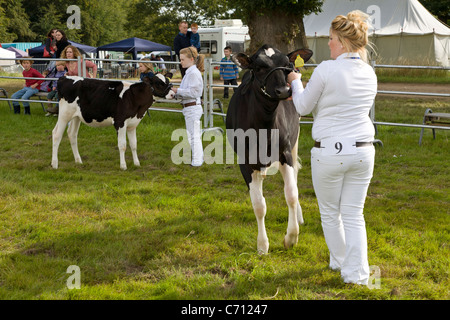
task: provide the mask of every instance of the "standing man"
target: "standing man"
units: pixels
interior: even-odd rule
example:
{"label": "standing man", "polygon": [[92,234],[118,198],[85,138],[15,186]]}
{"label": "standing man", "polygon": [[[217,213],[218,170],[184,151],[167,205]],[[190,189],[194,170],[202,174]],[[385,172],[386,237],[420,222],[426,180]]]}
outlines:
{"label": "standing man", "polygon": [[[224,80],[224,85],[237,85],[237,80],[239,77],[239,71],[238,67],[234,64],[221,64],[220,67],[220,80]],[[232,50],[230,46],[226,46],[224,49],[225,58],[222,58],[221,62],[232,62],[231,57]],[[224,91],[224,99],[227,99],[229,96],[229,88],[225,86]],[[236,88],[234,88],[235,92]]]}
{"label": "standing man", "polygon": [[[174,50],[180,61],[180,50],[191,46],[190,39],[190,35],[188,32],[188,23],[185,21],[181,21],[179,24],[179,32],[175,38],[174,41]],[[184,77],[187,68],[183,68],[180,64],[180,69],[182,77]]]}

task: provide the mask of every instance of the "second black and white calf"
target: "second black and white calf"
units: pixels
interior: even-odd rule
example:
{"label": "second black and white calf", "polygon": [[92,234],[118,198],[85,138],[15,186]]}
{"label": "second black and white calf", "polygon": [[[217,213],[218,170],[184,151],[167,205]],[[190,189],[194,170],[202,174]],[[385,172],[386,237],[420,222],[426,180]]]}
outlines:
{"label": "second black and white calf", "polygon": [[59,78],[57,87],[60,99],[58,121],[53,130],[53,138],[52,165],[54,169],[58,169],[58,150],[65,128],[69,122],[69,127],[67,131],[76,163],[83,163],[78,150],[77,137],[81,121],[92,127],[114,126],[117,132],[120,157],[120,168],[126,170],[125,152],[127,144],[126,139],[127,135],[135,166],[141,165],[136,152],[137,147],[136,128],[153,102],[153,95],[171,100],[174,96],[169,78],[159,74],[151,78],[145,77],[143,81],[136,83],[121,81],[106,81],[70,76]]}

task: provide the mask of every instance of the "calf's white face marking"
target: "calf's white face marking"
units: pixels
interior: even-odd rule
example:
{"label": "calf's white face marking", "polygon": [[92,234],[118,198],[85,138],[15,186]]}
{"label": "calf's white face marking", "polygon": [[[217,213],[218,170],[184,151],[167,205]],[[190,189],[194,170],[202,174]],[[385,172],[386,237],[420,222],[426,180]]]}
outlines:
{"label": "calf's white face marking", "polygon": [[267,49],[265,49],[265,54],[269,57],[273,57],[271,56],[275,55],[275,51],[271,48]]}
{"label": "calf's white face marking", "polygon": [[155,75],[164,83],[166,83],[166,79],[165,76],[164,76],[161,74],[160,74]]}

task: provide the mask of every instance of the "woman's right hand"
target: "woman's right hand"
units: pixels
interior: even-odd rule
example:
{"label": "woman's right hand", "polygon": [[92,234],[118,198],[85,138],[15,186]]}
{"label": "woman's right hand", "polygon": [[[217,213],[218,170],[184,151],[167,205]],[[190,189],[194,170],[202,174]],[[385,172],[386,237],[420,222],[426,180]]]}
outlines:
{"label": "woman's right hand", "polygon": [[289,73],[287,79],[288,83],[291,84],[294,80],[299,79],[301,79],[301,73],[299,73],[292,71],[294,72]]}

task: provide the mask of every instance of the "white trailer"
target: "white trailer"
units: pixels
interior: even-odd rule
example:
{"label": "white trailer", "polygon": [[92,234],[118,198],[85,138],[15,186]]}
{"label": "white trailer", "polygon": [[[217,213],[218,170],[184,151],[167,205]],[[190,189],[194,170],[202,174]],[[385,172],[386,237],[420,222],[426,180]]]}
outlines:
{"label": "white trailer", "polygon": [[198,32],[200,36],[201,49],[200,53],[205,54],[207,58],[211,58],[215,61],[220,61],[224,56],[224,49],[227,45],[231,47],[233,53],[240,52],[244,52],[247,47],[247,44],[250,39],[248,32],[248,27],[243,25],[241,20],[216,20],[214,27],[199,27]]}

